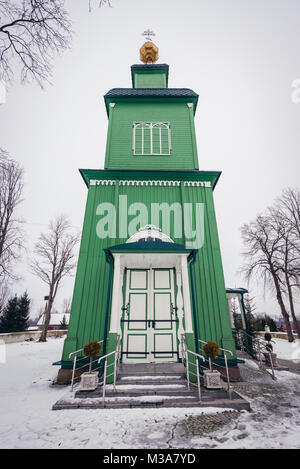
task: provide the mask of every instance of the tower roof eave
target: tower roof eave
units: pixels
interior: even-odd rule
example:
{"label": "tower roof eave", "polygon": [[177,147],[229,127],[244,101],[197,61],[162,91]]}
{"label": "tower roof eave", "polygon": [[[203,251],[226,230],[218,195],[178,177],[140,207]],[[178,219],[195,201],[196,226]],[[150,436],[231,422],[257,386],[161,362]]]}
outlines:
{"label": "tower roof eave", "polygon": [[143,170],[101,169],[78,169],[87,187],[89,186],[91,180],[159,180],[163,179],[165,180],[196,181],[209,181],[211,185],[213,191],[221,175],[221,171],[210,171],[188,170],[146,170],[148,171]]}
{"label": "tower roof eave", "polygon": [[109,102],[120,101],[133,98],[138,99],[180,99],[186,102],[190,101],[194,103],[194,112],[195,114],[198,101],[199,95],[192,90],[187,88],[113,88],[106,93],[104,97],[107,113],[109,116]]}

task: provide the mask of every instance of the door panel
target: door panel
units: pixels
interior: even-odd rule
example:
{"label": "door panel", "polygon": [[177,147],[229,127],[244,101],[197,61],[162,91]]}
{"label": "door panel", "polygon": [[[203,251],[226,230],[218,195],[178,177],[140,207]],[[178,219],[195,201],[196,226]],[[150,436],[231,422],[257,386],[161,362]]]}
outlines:
{"label": "door panel", "polygon": [[[129,333],[127,336],[127,343],[126,358],[130,360],[143,360],[147,359],[147,351],[148,347],[147,338],[147,334],[133,334]],[[140,353],[144,350],[144,354]],[[139,353],[134,353],[137,352]]]}
{"label": "door panel", "polygon": [[167,292],[162,293],[158,293],[154,292],[154,316],[153,316],[155,323],[154,330],[169,329],[173,328],[172,322],[168,322],[172,319],[171,314],[171,293]]}
{"label": "door panel", "polygon": [[148,286],[148,273],[145,269],[145,271],[139,270],[130,270],[130,284],[129,286],[131,290],[142,289],[147,290]]}
{"label": "door panel", "polygon": [[[161,360],[167,358],[173,358],[174,354],[169,352],[174,351],[173,346],[173,334],[171,333],[155,333],[154,336],[154,358]],[[169,353],[161,353],[163,352],[167,352]]]}
{"label": "door panel", "polygon": [[174,293],[174,277],[172,269],[151,269],[147,270],[129,269],[127,273],[125,304],[128,305],[125,309],[122,321],[124,325],[123,332],[123,358],[124,362],[144,362],[177,361],[177,320],[172,308],[172,306],[175,302]]}
{"label": "door panel", "polygon": [[128,317],[129,321],[133,321],[128,323],[128,330],[132,331],[133,330],[147,330],[147,315],[148,293],[129,293],[129,304]]}
{"label": "door panel", "polygon": [[154,270],[154,289],[169,289],[171,288],[170,275],[170,271],[169,269],[165,270],[161,269],[159,270]]}

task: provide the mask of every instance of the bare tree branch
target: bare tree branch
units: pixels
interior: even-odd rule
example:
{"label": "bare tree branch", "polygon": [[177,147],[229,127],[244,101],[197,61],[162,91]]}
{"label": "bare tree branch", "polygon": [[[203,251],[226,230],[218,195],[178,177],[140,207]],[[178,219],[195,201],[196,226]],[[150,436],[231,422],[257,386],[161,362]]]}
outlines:
{"label": "bare tree branch", "polygon": [[68,48],[72,37],[71,24],[64,6],[64,0],[23,0],[18,2],[13,0],[0,0],[0,78],[7,82],[12,82],[14,74],[14,66],[17,61],[21,69],[20,72],[20,78],[23,83],[31,80],[36,81],[43,89],[43,82],[50,82],[53,59],[56,54]]}

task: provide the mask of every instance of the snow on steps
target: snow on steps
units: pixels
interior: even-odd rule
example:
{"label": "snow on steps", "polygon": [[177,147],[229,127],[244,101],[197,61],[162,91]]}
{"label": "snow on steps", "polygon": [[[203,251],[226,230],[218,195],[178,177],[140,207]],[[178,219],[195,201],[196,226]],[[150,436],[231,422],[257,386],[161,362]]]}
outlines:
{"label": "snow on steps", "polygon": [[80,391],[79,386],[74,394],[63,398],[54,404],[53,410],[81,408],[93,409],[102,408],[131,408],[138,407],[142,408],[155,407],[212,407],[233,408],[237,410],[250,410],[250,404],[235,392],[232,392],[232,398],[230,401],[226,389],[216,390],[207,390],[202,387],[202,399],[199,403],[198,391],[196,386],[192,386],[189,391],[184,375],[167,374],[161,375],[150,374],[144,375],[119,375],[116,385],[116,390],[115,392],[112,385],[107,385],[104,404],[102,397],[103,389],[101,385],[94,391]]}

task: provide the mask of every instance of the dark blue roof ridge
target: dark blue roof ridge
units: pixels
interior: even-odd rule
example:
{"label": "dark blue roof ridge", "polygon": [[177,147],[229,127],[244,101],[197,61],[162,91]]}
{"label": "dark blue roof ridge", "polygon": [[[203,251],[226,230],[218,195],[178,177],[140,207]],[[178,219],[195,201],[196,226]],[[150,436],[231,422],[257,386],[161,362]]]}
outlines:
{"label": "dark blue roof ridge", "polygon": [[135,64],[131,65],[131,68],[136,68],[153,69],[164,68],[168,67],[169,69],[169,65],[167,64]]}
{"label": "dark blue roof ridge", "polygon": [[115,97],[176,97],[190,97],[197,98],[200,96],[191,89],[187,88],[113,88],[105,94],[104,98]]}

